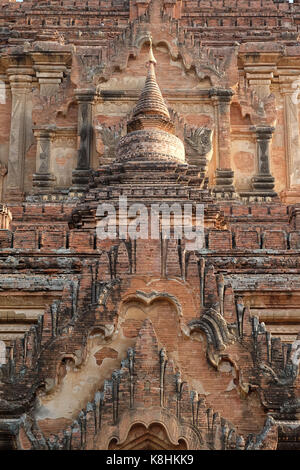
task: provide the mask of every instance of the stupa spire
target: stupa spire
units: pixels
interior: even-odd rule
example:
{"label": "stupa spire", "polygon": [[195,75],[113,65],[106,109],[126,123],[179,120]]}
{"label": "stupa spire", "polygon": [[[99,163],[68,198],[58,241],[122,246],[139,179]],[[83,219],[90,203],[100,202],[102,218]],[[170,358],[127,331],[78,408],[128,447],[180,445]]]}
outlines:
{"label": "stupa spire", "polygon": [[158,162],[169,161],[185,162],[185,154],[183,142],[174,135],[175,131],[175,127],[170,118],[168,110],[159,87],[156,80],[155,68],[156,62],[152,48],[152,41],[150,40],[149,58],[147,63],[148,71],[145,84],[133,113],[132,117],[127,124],[127,135],[121,138],[118,145],[116,153],[116,162],[129,162],[138,161],[152,165],[154,161]]}
{"label": "stupa spire", "polygon": [[156,65],[157,62],[154,56],[153,51],[152,44],[152,40],[150,37],[150,42],[149,57],[149,65],[151,62],[154,63]]}
{"label": "stupa spire", "polygon": [[155,71],[156,60],[153,53],[152,44],[152,40],[150,39],[149,59],[147,64],[148,68],[148,72],[144,87],[141,94],[137,104],[133,112],[133,117],[150,114],[153,115],[161,116],[170,120],[170,116],[166,105],[159,87],[157,83]]}

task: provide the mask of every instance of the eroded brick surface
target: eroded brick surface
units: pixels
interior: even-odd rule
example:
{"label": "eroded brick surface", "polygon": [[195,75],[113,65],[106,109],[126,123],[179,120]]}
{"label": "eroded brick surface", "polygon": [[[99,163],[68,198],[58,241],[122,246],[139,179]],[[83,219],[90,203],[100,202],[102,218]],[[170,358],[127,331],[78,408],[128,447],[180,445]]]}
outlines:
{"label": "eroded brick surface", "polygon": [[[27,449],[146,449],[255,449],[299,449],[299,438],[300,209],[299,110],[298,102],[300,1],[196,0],[94,1],[22,1],[0,1],[1,92],[0,111],[0,448]],[[103,202],[117,206],[121,194],[129,203],[144,204],[150,214],[151,204],[203,204],[204,214],[204,247],[191,250],[187,238],[166,240],[161,230],[157,239],[100,239],[96,229],[103,216],[97,208]]]}

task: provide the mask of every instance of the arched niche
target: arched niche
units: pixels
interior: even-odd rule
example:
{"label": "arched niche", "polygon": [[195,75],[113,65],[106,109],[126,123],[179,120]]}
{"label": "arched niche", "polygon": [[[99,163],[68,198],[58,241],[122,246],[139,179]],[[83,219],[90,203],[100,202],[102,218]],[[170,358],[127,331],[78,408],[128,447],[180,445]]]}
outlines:
{"label": "arched niche", "polygon": [[184,439],[179,439],[177,445],[171,442],[164,427],[161,423],[151,423],[148,427],[144,424],[140,423],[136,423],[130,429],[125,442],[119,444],[117,438],[112,438],[108,447],[109,450],[187,450],[187,445]]}
{"label": "arched niche", "polygon": [[[175,350],[177,346],[178,335],[180,328],[180,319],[182,315],[181,307],[177,300],[170,295],[156,292],[149,296],[143,295],[129,297],[122,305],[120,313],[120,324],[125,338],[136,338],[143,323],[148,318],[150,319],[161,343],[165,345],[169,352]],[[174,335],[170,335],[170,330],[174,330]]]}

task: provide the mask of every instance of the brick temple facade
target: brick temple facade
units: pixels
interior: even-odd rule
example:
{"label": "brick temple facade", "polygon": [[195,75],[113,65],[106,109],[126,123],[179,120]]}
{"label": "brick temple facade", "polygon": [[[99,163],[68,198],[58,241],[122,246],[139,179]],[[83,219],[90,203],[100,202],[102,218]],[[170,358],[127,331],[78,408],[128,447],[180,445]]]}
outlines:
{"label": "brick temple facade", "polygon": [[[0,450],[12,449],[71,450],[109,449],[248,450],[300,450],[300,113],[300,1],[274,0],[47,0],[0,1]],[[191,219],[195,226],[197,207],[203,208],[203,245],[193,250],[187,238],[166,237],[160,212],[158,237],[132,239],[126,225],[138,223],[139,212],[124,218],[120,208],[120,197],[149,215],[154,204],[192,208]],[[114,207],[119,224],[115,236],[105,239],[99,236],[104,204]],[[174,235],[180,221],[173,216],[170,235]]]}

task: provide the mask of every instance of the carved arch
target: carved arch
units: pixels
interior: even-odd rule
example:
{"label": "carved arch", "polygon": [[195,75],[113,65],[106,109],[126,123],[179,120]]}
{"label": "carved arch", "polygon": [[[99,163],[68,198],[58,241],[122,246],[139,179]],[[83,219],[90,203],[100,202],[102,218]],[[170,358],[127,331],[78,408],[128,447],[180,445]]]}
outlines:
{"label": "carved arch", "polygon": [[124,304],[132,300],[138,300],[146,305],[150,305],[152,303],[157,300],[167,300],[174,305],[177,310],[179,316],[182,316],[182,311],[181,306],[177,298],[171,294],[170,294],[166,292],[162,292],[154,291],[150,293],[146,293],[142,291],[136,291],[136,294],[130,293],[128,295],[123,298],[123,304]]}
{"label": "carved arch", "polygon": [[125,442],[119,444],[117,439],[113,438],[110,442],[108,448],[110,450],[187,450],[187,445],[184,439],[179,439],[178,445],[175,445],[169,440],[164,426],[160,423],[151,423],[148,428],[143,424],[137,423],[132,425]]}
{"label": "carved arch", "polygon": [[180,442],[184,443],[187,449],[199,450],[204,449],[203,440],[200,431],[188,423],[180,423],[176,416],[161,408],[154,409],[152,408],[149,410],[132,410],[130,414],[126,412],[122,416],[117,426],[113,428],[107,424],[102,428],[102,432],[98,436],[95,448],[104,450],[110,448],[109,446],[113,439],[116,446],[125,446],[131,430],[135,425],[142,425],[146,430],[157,424],[162,427],[171,446],[177,447]]}

